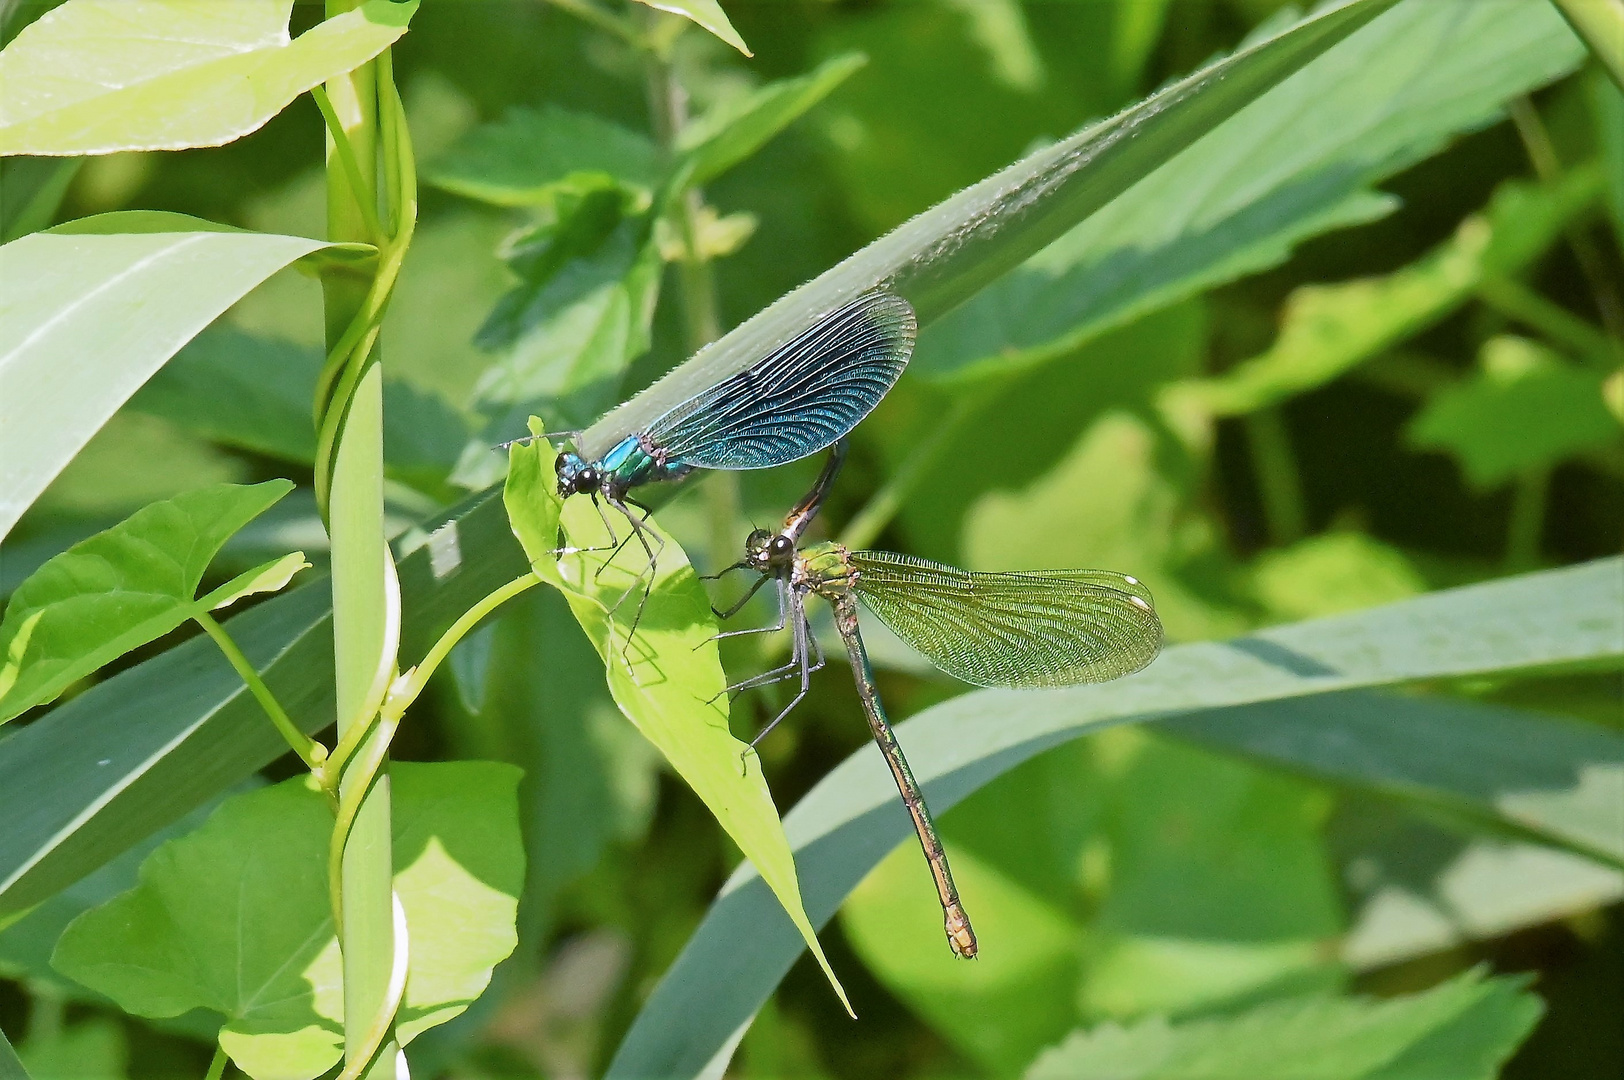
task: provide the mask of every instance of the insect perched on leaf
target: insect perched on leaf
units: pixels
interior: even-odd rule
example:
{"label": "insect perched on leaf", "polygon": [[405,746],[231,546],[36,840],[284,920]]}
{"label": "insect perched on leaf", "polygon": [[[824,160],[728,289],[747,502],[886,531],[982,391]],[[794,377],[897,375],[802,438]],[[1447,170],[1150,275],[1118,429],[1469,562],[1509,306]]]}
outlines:
{"label": "insect perched on leaf", "polygon": [[859,629],[857,599],[903,640],[945,672],[977,685],[1017,688],[1059,687],[1111,680],[1143,669],[1159,653],[1164,635],[1149,592],[1136,578],[1108,571],[1077,570],[977,573],[901,554],[848,549],[833,542],[799,546],[800,537],[826,495],[844,456],[840,443],[810,494],[790,513],[780,533],[757,528],[746,540],[744,560],[727,569],[755,569],[761,576],[744,596],[720,617],[731,617],[768,581],[776,586],[780,617],[773,626],[726,633],[720,637],[791,629],[793,654],[786,665],[729,687],[732,692],[799,677],[797,696],[751,742],[752,747],[789,714],[808,692],[811,674],[825,663],[806,614],[805,597],[815,594],[830,602],[871,731],[892,773],[928,861],[944,913],[946,934],[956,956],[975,956],[975,934],[957,894],[948,862],[921,792],[887,718]]}

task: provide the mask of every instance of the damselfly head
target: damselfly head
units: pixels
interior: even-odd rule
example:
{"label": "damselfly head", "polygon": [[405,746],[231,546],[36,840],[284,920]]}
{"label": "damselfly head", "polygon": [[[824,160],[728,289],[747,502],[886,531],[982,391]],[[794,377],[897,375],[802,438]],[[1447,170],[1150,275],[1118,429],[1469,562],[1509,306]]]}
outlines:
{"label": "damselfly head", "polygon": [[791,565],[795,552],[795,543],[790,537],[763,529],[755,529],[747,538],[745,548],[745,562],[749,567],[765,573]]}
{"label": "damselfly head", "polygon": [[576,453],[570,451],[560,452],[555,461],[555,469],[558,479],[558,493],[562,498],[579,493],[593,494],[600,490],[602,485],[602,474],[596,467],[585,463]]}

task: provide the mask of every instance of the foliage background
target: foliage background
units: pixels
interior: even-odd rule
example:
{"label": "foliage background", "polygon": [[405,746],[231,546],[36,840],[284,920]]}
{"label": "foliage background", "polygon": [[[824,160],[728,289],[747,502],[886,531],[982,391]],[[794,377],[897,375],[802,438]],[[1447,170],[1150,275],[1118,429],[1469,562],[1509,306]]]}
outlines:
{"label": "foliage background", "polygon": [[[1380,186],[1401,201],[1388,216],[1307,241],[1281,266],[1223,285],[1037,363],[961,429],[874,544],[983,569],[1075,565],[1123,569],[1152,583],[1174,640],[1208,639],[1528,569],[1616,554],[1624,527],[1624,445],[1595,423],[1581,398],[1444,407],[1453,395],[1493,399],[1496,373],[1580,369],[1572,339],[1474,296],[1334,379],[1306,380],[1279,405],[1205,422],[1169,405],[1168,389],[1267,352],[1297,288],[1401,272],[1443,242],[1507,180],[1540,177],[1543,132],[1563,170],[1598,162],[1615,199],[1624,183],[1595,73],[1583,69],[1534,94],[1519,115],[1465,134]],[[1421,990],[1477,963],[1531,975],[1548,1011],[1505,1075],[1611,1077],[1623,1072],[1624,886],[1594,889],[1511,932],[1482,932],[1383,953],[1375,901],[1393,882],[1431,889],[1483,841],[1459,820],[1270,768],[1161,733],[1113,729],[1056,749],[991,785],[943,818],[973,915],[1023,928],[1030,956],[946,981],[927,884],[909,843],[864,883],[823,938],[863,1020],[852,1025],[804,957],[747,1036],[734,1068],[741,1077],[941,1077],[1009,1073],[1078,1024],[1163,1012],[1197,1018],[1319,986],[1384,994]],[[749,214],[754,233],[714,266],[719,325],[725,329],[934,201],[1238,44],[1280,6],[1268,0],[804,3],[729,4],[752,61],[700,32],[681,37],[675,66],[698,112],[764,80],[796,76],[851,50],[870,58],[824,104],[705,190],[718,215]],[[413,1047],[422,1076],[567,1076],[599,1073],[640,1004],[692,931],[737,857],[704,810],[613,710],[591,651],[556,595],[532,595],[467,642],[394,744],[402,759],[499,758],[520,765],[531,854],[518,953],[474,1010]],[[459,493],[447,476],[468,439],[496,422],[489,371],[513,353],[475,343],[488,314],[516,280],[495,252],[529,215],[426,187],[418,236],[384,335],[404,425],[390,436],[401,527]],[[395,53],[417,147],[428,177],[468,134],[519,107],[561,107],[650,133],[650,106],[639,61],[614,39],[539,1],[428,3]],[[191,402],[159,378],[100,434],[7,541],[0,582],[7,591],[50,555],[148,502],[211,482],[289,476],[288,455],[224,429],[218,401]],[[313,237],[322,233],[321,123],[303,99],[253,136],[219,150],[93,158],[74,179],[58,219],[138,206]],[[162,1077],[202,1073],[200,1045],[107,1011],[0,937],[0,1024],[36,1039],[36,1075]],[[1523,285],[1573,317],[1618,332],[1622,226],[1599,199],[1521,275]],[[864,427],[823,523],[835,535],[903,468],[951,407],[942,388],[909,376]],[[761,750],[774,793],[785,808],[866,739],[845,670],[837,662],[816,677],[813,696]],[[661,520],[708,569],[722,566],[749,523],[770,524],[804,487],[816,463],[743,478],[736,509],[720,481],[693,482],[660,510]],[[195,364],[267,347],[281,371],[322,341],[317,284],[285,271],[185,353]],[[1448,688],[1471,698],[1622,728],[1618,673],[1583,673]],[[319,552],[322,534],[306,488],[232,543],[220,573],[251,567],[270,548]],[[668,267],[648,351],[633,360],[621,389],[633,391],[689,353],[676,268]],[[893,659],[881,687],[901,718],[963,689]],[[777,711],[765,695],[736,709],[736,732]],[[1497,471],[1483,461],[1509,442],[1534,446]],[[554,422],[591,419],[594,409],[559,399]],[[740,648],[729,669],[747,675],[763,658]],[[8,37],[38,6],[6,8]],[[67,1065],[40,1067],[43,1043]]]}

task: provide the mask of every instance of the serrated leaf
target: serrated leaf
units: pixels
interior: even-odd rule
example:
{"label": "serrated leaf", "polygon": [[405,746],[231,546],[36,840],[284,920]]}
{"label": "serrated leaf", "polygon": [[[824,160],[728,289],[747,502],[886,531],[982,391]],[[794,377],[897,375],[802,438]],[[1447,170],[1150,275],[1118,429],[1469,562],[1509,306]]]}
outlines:
{"label": "serrated leaf", "polygon": [[688,156],[693,166],[692,184],[703,184],[734,167],[822,100],[868,62],[862,54],[850,53],[832,58],[807,75],[775,81],[732,100],[724,102],[685,126],[675,140],[675,151]]}
{"label": "serrated leaf", "polygon": [[[1550,5],[1542,0],[1430,0],[1399,5],[1214,129],[1130,191],[922,334],[910,370],[935,378],[964,378],[1043,360],[1152,309],[1286,260],[1296,244],[1318,234],[1385,216],[1398,204],[1371,185],[1436,152],[1445,139],[1494,121],[1506,100],[1557,78],[1582,61],[1583,49]],[[1154,17],[1155,4],[1128,4],[1139,18]]]}
{"label": "serrated leaf", "polygon": [[[209,563],[229,537],[293,489],[291,481],[275,480],[252,486],[216,485],[148,506],[116,526],[79,543],[48,561],[14,592],[0,629],[0,722],[56,697],[70,684],[125,653],[158,638],[186,622],[198,608],[194,596]],[[260,592],[241,578],[220,595],[236,588]],[[280,566],[283,584],[297,567]],[[268,587],[274,574],[257,583]]]}
{"label": "serrated leaf", "polygon": [[[9,531],[25,510],[110,417],[177,350],[247,292],[290,263],[332,245],[301,237],[248,233],[177,214],[120,213],[84,219],[45,233],[31,234],[0,248],[0,425],[6,432],[6,468],[0,478],[0,537]],[[62,357],[72,357],[72,367],[64,370]]]}
{"label": "serrated leaf", "polygon": [[[55,967],[138,1015],[161,1017],[206,1007],[227,1017],[220,1041],[241,1069],[256,1078],[316,1077],[338,1059],[342,1043],[342,972],[324,877],[307,871],[324,863],[333,818],[325,798],[304,778],[229,799],[197,832],[164,845],[143,864],[137,887],[76,919],[65,931],[52,960]],[[494,965],[509,954],[516,940],[513,928],[523,864],[516,809],[517,769],[487,761],[392,765],[395,887],[405,909],[412,943],[405,1002],[397,1032],[402,1042],[460,1013],[484,989]]]}
{"label": "serrated leaf", "polygon": [[211,0],[68,0],[27,27],[0,53],[0,154],[75,155],[222,145],[257,129],[302,93],[375,57],[403,34],[417,4],[370,0],[356,9],[320,23],[295,41],[288,37],[288,19],[293,0],[237,0],[225,5]]}
{"label": "serrated leaf", "polygon": [[1380,1000],[1315,996],[1269,1003],[1232,1016],[1173,1024],[1156,1017],[1125,1027],[1114,1024],[1075,1034],[1040,1057],[1025,1074],[1028,1080],[1226,1080],[1242,1076],[1281,1075],[1284,1068],[1294,1080],[1390,1080],[1402,1076],[1425,1076],[1433,1080],[1490,1080],[1538,1020],[1544,1008],[1520,978],[1485,979],[1480,971],[1470,971],[1424,993]]}
{"label": "serrated leaf", "polygon": [[1563,228],[1592,204],[1601,191],[1599,173],[1584,168],[1545,188],[1510,181],[1499,189],[1486,212],[1467,217],[1452,238],[1413,263],[1389,275],[1336,284],[1301,286],[1287,299],[1279,335],[1269,350],[1241,363],[1220,377],[1183,384],[1170,390],[1179,400],[1195,402],[1215,415],[1239,415],[1263,408],[1331,381],[1366,360],[1431,325],[1467,301],[1487,278],[1518,272],[1561,236]]}
{"label": "serrated leaf", "polygon": [[1504,335],[1483,343],[1476,374],[1432,397],[1407,426],[1406,439],[1414,447],[1446,451],[1456,458],[1473,488],[1489,490],[1531,469],[1547,468],[1576,452],[1617,443],[1624,429],[1608,408],[1603,396],[1604,373],[1581,369],[1535,341]]}
{"label": "serrated leaf", "polygon": [[650,7],[679,15],[692,21],[748,57],[753,55],[735,29],[731,25],[717,0],[638,0]]}
{"label": "serrated leaf", "polygon": [[596,116],[550,105],[542,109],[512,108],[501,121],[474,129],[428,168],[427,181],[444,190],[499,206],[551,205],[562,193],[581,197],[591,191],[620,187],[637,193],[640,204],[647,205],[662,172],[658,150],[646,136]]}
{"label": "serrated leaf", "polygon": [[[601,551],[582,551],[560,559],[555,555],[561,525],[571,547],[590,547],[604,542],[603,526],[595,507],[588,500],[561,501],[555,491],[552,445],[538,436],[530,444],[511,447],[504,499],[513,528],[539,577],[562,592],[604,662],[610,691],[623,714],[654,744],[706,805],[771,888],[849,1012],[850,1005],[821,948],[804,911],[795,866],[758,759],[728,730],[727,684],[717,652],[709,600],[676,541],[654,529],[664,542],[651,589],[628,645],[647,558],[636,544],[617,550],[611,563]],[[539,436],[542,427],[532,419],[532,433]]]}

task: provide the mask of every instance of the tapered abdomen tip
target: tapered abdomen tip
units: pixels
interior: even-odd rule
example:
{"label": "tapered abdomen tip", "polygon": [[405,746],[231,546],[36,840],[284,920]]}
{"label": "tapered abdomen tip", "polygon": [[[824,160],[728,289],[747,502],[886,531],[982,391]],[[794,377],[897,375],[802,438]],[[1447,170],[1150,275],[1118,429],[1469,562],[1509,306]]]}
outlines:
{"label": "tapered abdomen tip", "polygon": [[968,917],[961,906],[955,905],[945,910],[945,932],[955,956],[972,960],[977,954],[977,941]]}

